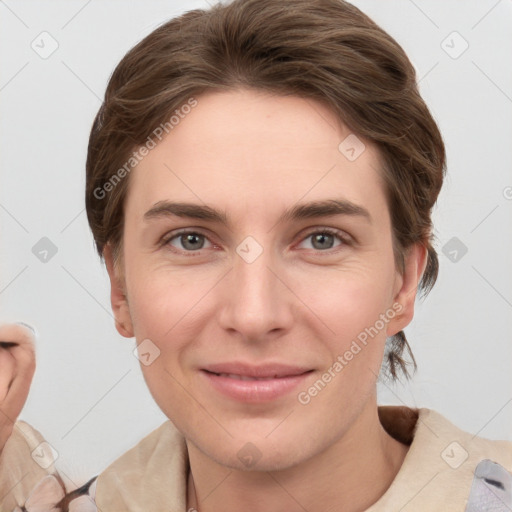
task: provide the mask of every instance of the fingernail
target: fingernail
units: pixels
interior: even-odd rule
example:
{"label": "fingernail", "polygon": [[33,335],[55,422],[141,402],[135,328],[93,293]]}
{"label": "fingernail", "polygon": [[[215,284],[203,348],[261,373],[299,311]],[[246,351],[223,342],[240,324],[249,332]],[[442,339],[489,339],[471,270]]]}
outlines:
{"label": "fingernail", "polygon": [[16,324],[24,326],[31,330],[34,335],[34,336],[38,336],[37,335],[35,328],[28,324],[24,322],[16,322]]}

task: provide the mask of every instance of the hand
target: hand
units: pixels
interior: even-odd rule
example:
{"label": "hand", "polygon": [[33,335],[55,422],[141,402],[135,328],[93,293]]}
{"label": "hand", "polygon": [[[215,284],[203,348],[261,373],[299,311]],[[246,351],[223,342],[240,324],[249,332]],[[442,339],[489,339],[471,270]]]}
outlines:
{"label": "hand", "polygon": [[0,453],[11,434],[16,420],[26,401],[35,370],[35,335],[31,328],[23,324],[0,324]]}

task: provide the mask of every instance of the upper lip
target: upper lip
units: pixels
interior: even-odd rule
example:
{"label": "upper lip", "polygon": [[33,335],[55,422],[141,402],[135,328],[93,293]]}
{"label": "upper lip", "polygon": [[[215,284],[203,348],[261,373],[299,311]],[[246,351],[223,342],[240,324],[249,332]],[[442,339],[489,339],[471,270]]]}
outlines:
{"label": "upper lip", "polygon": [[259,378],[267,378],[271,377],[280,378],[291,376],[297,376],[312,370],[311,368],[300,366],[294,366],[277,363],[271,363],[259,365],[251,365],[240,362],[228,362],[224,363],[211,364],[202,368],[202,369],[212,373],[221,374],[229,374]]}

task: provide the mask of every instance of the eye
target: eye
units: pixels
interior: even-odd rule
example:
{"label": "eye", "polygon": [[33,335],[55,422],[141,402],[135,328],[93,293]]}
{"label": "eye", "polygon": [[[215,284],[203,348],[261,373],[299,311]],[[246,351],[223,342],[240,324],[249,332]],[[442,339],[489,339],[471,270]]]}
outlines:
{"label": "eye", "polygon": [[[338,247],[341,245],[348,245],[348,239],[335,229],[323,228],[319,230],[310,232],[303,240],[299,246],[310,239],[311,241],[310,247],[304,247],[307,249],[311,248],[320,251],[324,251]],[[334,246],[336,239],[340,242],[337,246]]]}
{"label": "eye", "polygon": [[[169,245],[183,252],[195,252],[213,246],[206,236],[200,233],[193,231],[181,231],[170,236],[163,240],[163,245]],[[205,245],[205,243],[210,245]]]}

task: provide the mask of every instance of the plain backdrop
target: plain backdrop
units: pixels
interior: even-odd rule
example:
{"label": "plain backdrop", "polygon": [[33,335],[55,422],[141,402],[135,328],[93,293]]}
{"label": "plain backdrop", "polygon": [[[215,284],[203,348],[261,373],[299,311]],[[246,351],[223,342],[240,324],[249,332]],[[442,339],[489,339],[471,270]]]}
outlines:
{"label": "plain backdrop", "polygon": [[[96,474],[166,419],[149,394],[133,351],[136,341],[122,338],[115,329],[109,302],[109,285],[106,272],[95,252],[84,209],[84,168],[89,131],[109,77],[117,63],[132,46],[160,24],[186,10],[209,7],[206,1],[132,1],[66,0],[41,2],[5,0],[0,2],[0,99],[1,103],[0,202],[0,322],[25,321],[37,329],[37,371],[21,418],[37,428],[59,453],[58,465],[70,478],[81,479]],[[415,318],[406,332],[420,368],[411,382],[400,384],[380,383],[379,402],[434,408],[464,430],[487,438],[512,440],[512,66],[512,3],[508,0],[449,1],[369,0],[353,2],[390,33],[405,49],[417,69],[420,90],[443,133],[448,155],[448,175],[434,214],[436,245],[440,259],[439,281],[425,301],[418,303]],[[37,243],[50,248],[46,261],[41,261]]]}

